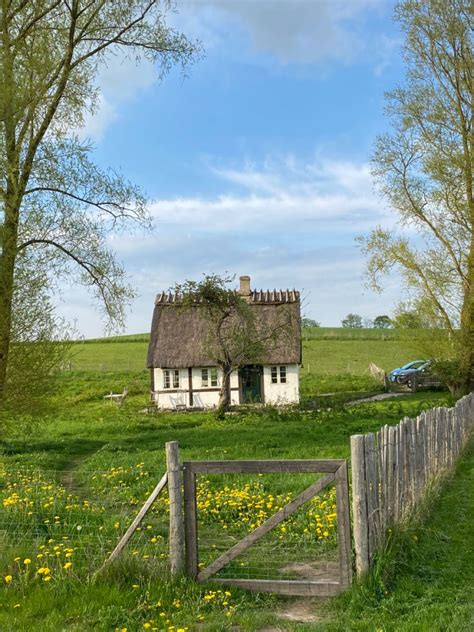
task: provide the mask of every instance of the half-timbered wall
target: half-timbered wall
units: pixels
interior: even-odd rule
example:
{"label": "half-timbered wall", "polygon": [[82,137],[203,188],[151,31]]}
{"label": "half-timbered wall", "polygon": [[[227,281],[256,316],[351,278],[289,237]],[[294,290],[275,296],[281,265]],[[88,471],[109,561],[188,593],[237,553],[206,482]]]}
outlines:
{"label": "half-timbered wall", "polygon": [[[211,385],[210,374],[210,368],[208,386],[203,385],[202,378],[202,367],[195,367],[191,369],[179,369],[179,388],[174,388],[172,382],[173,368],[170,376],[171,384],[170,388],[164,388],[164,369],[158,368],[153,369],[152,384],[153,397],[158,407],[165,410],[183,407],[190,408],[212,408],[218,405],[220,387],[222,380],[222,371],[218,368],[217,386]],[[299,402],[299,367],[296,363],[291,365],[277,365],[277,383],[272,382],[272,366],[265,366],[263,373],[263,385],[262,394],[264,403],[279,405],[295,403]],[[234,371],[231,377],[231,405],[237,405],[241,403],[240,396],[238,371]],[[286,382],[282,382],[280,367],[285,366]]]}

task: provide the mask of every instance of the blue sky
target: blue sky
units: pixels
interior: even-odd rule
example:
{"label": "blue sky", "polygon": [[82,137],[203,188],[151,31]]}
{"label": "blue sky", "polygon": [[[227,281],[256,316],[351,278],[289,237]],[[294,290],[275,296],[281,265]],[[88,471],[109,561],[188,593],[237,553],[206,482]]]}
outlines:
{"label": "blue sky", "polygon": [[[204,44],[205,57],[187,70],[186,78],[176,69],[160,82],[152,65],[114,57],[100,71],[101,108],[88,118],[81,134],[95,142],[95,159],[101,164],[118,169],[148,192],[155,225],[153,233],[120,234],[110,239],[138,294],[128,314],[127,332],[148,331],[156,293],[184,279],[200,277],[202,273],[223,272],[251,275],[253,288],[296,287],[304,292],[304,313],[326,325],[337,325],[350,310],[369,318],[391,311],[400,295],[396,279],[387,282],[386,292],[379,296],[364,287],[364,260],[354,239],[379,224],[393,227],[394,217],[374,192],[369,163],[375,137],[388,127],[383,111],[384,93],[403,82],[402,37],[392,19],[393,0],[202,0],[178,2],[178,13],[169,16],[169,23]],[[60,311],[86,336],[102,335],[103,325],[86,292],[67,287]]]}

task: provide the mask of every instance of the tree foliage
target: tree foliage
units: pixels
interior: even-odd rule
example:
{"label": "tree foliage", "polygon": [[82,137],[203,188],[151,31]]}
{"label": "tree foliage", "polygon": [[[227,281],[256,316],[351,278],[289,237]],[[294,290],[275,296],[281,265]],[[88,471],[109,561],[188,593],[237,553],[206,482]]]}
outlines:
{"label": "tree foliage", "polygon": [[4,397],[11,346],[14,341],[15,281],[20,260],[25,257],[33,262],[38,255],[48,262],[40,295],[45,288],[54,284],[63,276],[72,277],[89,288],[99,300],[110,323],[119,325],[123,322],[124,304],[133,294],[125,280],[124,271],[108,245],[107,235],[131,225],[149,226],[145,194],[118,173],[99,169],[90,159],[91,147],[72,135],[70,131],[81,126],[85,114],[97,109],[99,93],[96,82],[98,67],[115,54],[147,59],[155,63],[159,74],[164,74],[175,64],[186,65],[197,58],[200,47],[166,25],[166,14],[175,5],[169,0],[12,0],[0,4],[0,212],[0,330],[0,405]]}
{"label": "tree foliage", "polygon": [[457,353],[465,387],[473,384],[474,328],[473,93],[472,88],[473,64],[473,27],[472,6],[470,0],[403,0],[396,9],[396,17],[405,35],[404,51],[406,66],[406,83],[387,95],[387,114],[391,123],[391,132],[378,138],[373,158],[374,174],[381,192],[399,218],[401,234],[379,227],[368,237],[360,239],[368,258],[368,275],[374,287],[381,289],[380,277],[395,269],[399,269],[412,301],[419,303],[459,342]]}
{"label": "tree foliage", "polygon": [[321,326],[320,322],[317,321],[313,319],[307,317],[303,317],[301,320],[301,324],[302,328],[317,328]]}
{"label": "tree foliage", "polygon": [[342,327],[347,328],[363,328],[363,317],[358,314],[350,313],[341,321]]}
{"label": "tree foliage", "polygon": [[10,352],[8,377],[5,389],[3,405],[0,411],[0,426],[4,429],[14,422],[16,428],[23,425],[20,421],[30,421],[33,411],[36,417],[47,410],[50,395],[56,387],[59,366],[66,360],[69,353],[73,331],[65,322],[56,317],[46,286],[47,278],[43,262],[38,256],[33,259],[19,256],[15,273],[14,298],[15,307],[12,326],[12,343]]}
{"label": "tree foliage", "polygon": [[380,315],[376,317],[375,317],[373,321],[373,326],[374,328],[383,329],[391,328],[393,326],[392,319],[387,315]]}

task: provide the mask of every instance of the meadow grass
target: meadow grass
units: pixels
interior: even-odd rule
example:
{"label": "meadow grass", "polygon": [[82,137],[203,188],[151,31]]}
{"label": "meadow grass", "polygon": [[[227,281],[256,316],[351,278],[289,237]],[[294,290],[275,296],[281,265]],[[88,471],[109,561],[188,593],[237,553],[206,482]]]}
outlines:
{"label": "meadow grass", "polygon": [[[303,329],[302,343],[303,361],[301,369],[301,393],[304,398],[310,398],[315,395],[334,392],[368,392],[377,390],[377,386],[368,371],[369,364],[374,363],[387,372],[411,360],[419,358],[420,353],[414,341],[395,330],[326,328]],[[137,334],[126,336],[79,342],[72,345],[70,367],[78,371],[98,371],[104,373],[139,371],[145,371],[148,342],[148,334]]]}
{"label": "meadow grass", "polygon": [[[396,424],[403,415],[412,416],[434,405],[450,405],[450,397],[444,392],[422,392],[397,399],[352,407],[337,405],[317,410],[267,408],[238,411],[219,423],[210,412],[141,414],[149,389],[147,371],[125,372],[63,372],[52,413],[31,426],[26,436],[22,430],[2,441],[4,471],[1,480],[3,546],[0,560],[3,583],[0,611],[0,630],[142,630],[226,629],[257,630],[278,620],[275,612],[285,601],[272,595],[255,595],[237,590],[227,591],[218,585],[197,585],[187,580],[171,580],[166,571],[166,532],[167,508],[165,496],[156,506],[118,564],[93,580],[93,575],[165,469],[164,444],[171,439],[179,441],[182,459],[293,458],[348,458],[350,434],[378,429],[384,423]],[[308,476],[292,477],[238,477],[202,482],[198,497],[203,534],[210,539],[203,542],[203,561],[217,555],[230,537],[240,537],[261,522],[289,497],[308,485]],[[334,557],[335,528],[333,499],[329,496],[312,505],[296,521],[275,532],[268,557],[268,546],[243,558],[246,572],[254,576],[260,569],[278,571],[285,554],[290,561],[306,555],[311,545],[313,557]],[[103,400],[104,393],[128,386],[131,392],[122,407]],[[129,343],[119,343],[124,350]]]}
{"label": "meadow grass", "polygon": [[[16,631],[137,630],[227,630],[258,631],[269,625],[282,626],[276,613],[288,603],[284,598],[225,589],[213,584],[200,585],[185,579],[172,579],[167,572],[167,495],[160,498],[120,560],[100,575],[94,575],[165,469],[164,443],[178,440],[182,459],[349,458],[351,434],[377,430],[383,423],[395,424],[404,416],[416,416],[421,410],[453,403],[448,393],[427,391],[391,400],[351,406],[341,402],[380,388],[365,371],[370,360],[389,370],[413,357],[406,344],[369,329],[370,345],[360,332],[317,331],[313,339],[305,341],[301,386],[305,406],[285,409],[269,408],[236,411],[221,422],[209,412],[143,414],[149,391],[149,375],[144,366],[148,337],[140,335],[104,342],[88,342],[75,345],[72,363],[76,370],[62,372],[49,413],[12,427],[0,444],[3,455],[0,476],[1,519],[0,576],[4,579],[0,601],[0,630]],[[251,530],[312,481],[306,474],[288,477],[270,475],[202,478],[198,488],[202,561],[209,561],[222,552],[222,547]],[[283,572],[284,560],[333,559],[335,552],[334,498],[330,489],[289,521],[227,570],[254,576]],[[336,603],[337,609],[323,614],[320,626],[285,623],[284,630],[322,629],[343,630],[372,628],[356,626],[365,619],[375,623],[388,606],[380,583],[365,589],[371,597],[364,598],[360,586]],[[129,388],[129,396],[121,407],[103,399],[105,393]],[[383,630],[393,623],[395,614],[386,616]]]}

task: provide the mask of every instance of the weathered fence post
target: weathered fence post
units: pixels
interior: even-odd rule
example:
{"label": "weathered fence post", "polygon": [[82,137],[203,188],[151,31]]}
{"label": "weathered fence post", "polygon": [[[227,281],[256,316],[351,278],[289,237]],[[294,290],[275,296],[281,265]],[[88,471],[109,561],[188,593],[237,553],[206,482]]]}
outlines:
{"label": "weathered fence post", "polygon": [[367,501],[367,496],[365,466],[364,435],[355,435],[351,437],[351,456],[352,478],[353,518],[354,524],[353,528],[356,558],[356,563],[357,575],[361,575],[369,570],[369,555]]}
{"label": "weathered fence post", "polygon": [[178,442],[172,441],[165,444],[167,468],[169,499],[169,546],[170,568],[172,574],[176,575],[183,572],[185,555],[184,550],[184,526],[182,492],[182,476],[179,458],[179,449]]}

